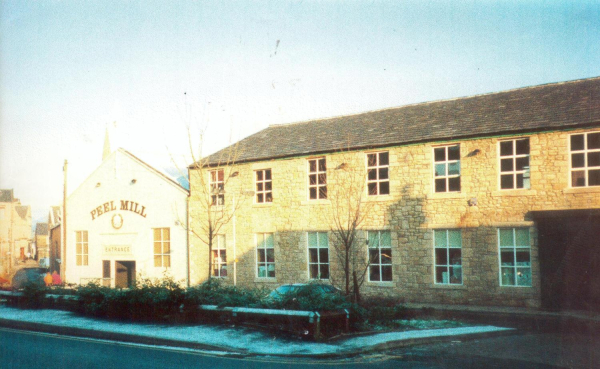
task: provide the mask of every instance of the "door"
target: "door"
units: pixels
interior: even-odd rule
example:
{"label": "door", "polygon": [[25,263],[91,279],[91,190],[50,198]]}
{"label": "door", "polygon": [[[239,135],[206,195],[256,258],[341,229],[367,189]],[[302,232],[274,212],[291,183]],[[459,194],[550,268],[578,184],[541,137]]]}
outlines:
{"label": "door", "polygon": [[115,261],[115,268],[116,272],[115,279],[115,287],[120,288],[126,288],[132,286],[135,282],[136,266],[135,261]]}

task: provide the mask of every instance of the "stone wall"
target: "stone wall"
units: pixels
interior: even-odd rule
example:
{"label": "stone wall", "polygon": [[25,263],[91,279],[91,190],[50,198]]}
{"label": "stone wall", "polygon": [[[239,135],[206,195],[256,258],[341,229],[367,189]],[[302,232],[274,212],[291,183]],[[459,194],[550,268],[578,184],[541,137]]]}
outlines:
{"label": "stone wall", "polygon": [[[226,169],[225,205],[212,210],[231,214],[235,209],[235,216],[223,224],[219,232],[226,235],[228,270],[227,283],[233,283],[234,247],[237,258],[237,284],[245,286],[265,286],[271,288],[284,283],[304,282],[308,280],[306,231],[330,231],[335,211],[340,206],[335,197],[350,191],[347,179],[339,173],[349,170],[364,179],[365,152],[389,151],[390,157],[390,195],[366,196],[366,189],[362,187],[366,215],[360,230],[390,230],[392,238],[393,282],[365,282],[361,290],[365,294],[388,295],[409,302],[521,306],[540,306],[540,282],[536,226],[531,216],[533,210],[588,209],[600,207],[600,187],[569,188],[569,134],[591,130],[577,130],[533,133],[520,136],[492,137],[399,146],[369,151],[342,152],[326,154],[329,200],[308,200],[308,156],[241,164]],[[499,273],[498,229],[509,227],[530,229],[532,287],[500,287]],[[531,189],[499,190],[499,141],[519,137],[530,137]],[[435,229],[460,229],[462,233],[463,284],[458,285],[435,284],[433,234]],[[433,148],[437,145],[460,143],[461,177],[461,191],[456,193],[435,193],[433,186]],[[275,237],[276,278],[257,278],[255,238],[256,233],[273,233]],[[206,221],[206,181],[199,180],[202,171],[191,169],[191,189],[189,213],[192,230],[201,230]],[[198,237],[190,236],[191,282],[198,283],[207,278],[208,248]],[[273,203],[258,204],[249,191],[255,191],[254,172],[261,169],[271,169],[273,181]],[[339,270],[331,245],[332,237],[330,232],[330,257],[332,270]],[[476,200],[477,205],[471,207],[468,200]]]}

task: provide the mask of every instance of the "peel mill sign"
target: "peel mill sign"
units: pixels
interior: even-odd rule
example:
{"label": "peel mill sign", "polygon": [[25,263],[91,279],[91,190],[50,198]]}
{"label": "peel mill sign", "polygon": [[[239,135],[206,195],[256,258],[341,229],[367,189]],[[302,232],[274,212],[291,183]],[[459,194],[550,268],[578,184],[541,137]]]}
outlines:
{"label": "peel mill sign", "polygon": [[[123,200],[119,200],[120,202],[120,208],[115,205],[116,201],[112,201],[106,202],[90,211],[91,216],[93,221],[94,220],[102,215],[116,210],[127,211],[133,212],[145,218],[147,217],[147,214],[145,213],[146,207],[136,202]],[[118,224],[119,226],[114,228],[120,228],[120,224],[122,224],[122,218],[119,214],[118,218],[115,214],[111,222]]]}

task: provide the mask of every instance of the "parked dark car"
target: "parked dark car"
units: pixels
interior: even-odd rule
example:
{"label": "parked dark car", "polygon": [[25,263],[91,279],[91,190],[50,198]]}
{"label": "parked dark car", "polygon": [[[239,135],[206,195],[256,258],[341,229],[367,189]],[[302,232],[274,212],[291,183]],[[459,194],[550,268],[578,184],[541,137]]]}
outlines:
{"label": "parked dark car", "polygon": [[268,298],[275,300],[281,300],[285,295],[290,293],[299,291],[302,289],[309,289],[314,290],[323,294],[335,294],[340,293],[340,290],[330,285],[326,284],[305,284],[300,283],[296,284],[287,284],[279,286],[268,295]]}
{"label": "parked dark car", "polygon": [[45,286],[44,277],[49,270],[45,268],[35,267],[26,267],[16,271],[11,280],[11,287],[16,290],[22,289],[29,283],[34,283],[40,286]]}

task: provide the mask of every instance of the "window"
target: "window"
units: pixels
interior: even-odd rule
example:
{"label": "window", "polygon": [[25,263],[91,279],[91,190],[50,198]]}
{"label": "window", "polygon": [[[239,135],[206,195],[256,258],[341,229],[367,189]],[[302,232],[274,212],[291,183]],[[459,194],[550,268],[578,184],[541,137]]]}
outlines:
{"label": "window", "polygon": [[388,231],[369,231],[367,235],[369,258],[369,281],[392,281],[392,265],[391,242],[391,233]]}
{"label": "window", "polygon": [[389,152],[381,152],[379,153],[371,153],[367,154],[367,177],[368,195],[387,195],[390,193],[389,172]]}
{"label": "window", "polygon": [[308,159],[309,171],[308,179],[309,183],[308,185],[309,191],[309,199],[327,199],[327,185],[326,162],[326,158],[321,158],[317,159]]}
{"label": "window", "polygon": [[170,267],[170,228],[153,228],[154,238],[154,267],[163,267],[167,268]]}
{"label": "window", "polygon": [[275,278],[275,264],[274,249],[273,234],[269,233],[261,233],[257,235],[257,274],[259,278]]}
{"label": "window", "polygon": [[452,146],[436,147],[434,149],[434,161],[435,171],[434,176],[435,192],[458,192],[461,190],[460,179],[460,145],[450,145]]}
{"label": "window", "polygon": [[329,279],[329,259],[328,236],[327,232],[308,232],[308,253],[309,275],[309,279]]}
{"label": "window", "polygon": [[571,186],[574,187],[600,186],[600,132],[592,133],[574,134],[570,136],[571,175]]}
{"label": "window", "polygon": [[530,151],[529,138],[525,138],[499,142],[500,158],[500,189],[527,189],[530,187],[529,180],[529,155]]}
{"label": "window", "polygon": [[76,266],[88,266],[88,231],[76,231]]}
{"label": "window", "polygon": [[212,275],[216,277],[227,277],[227,261],[226,252],[225,235],[216,235],[215,239],[213,243],[212,251],[212,255],[213,261],[212,260],[213,273]]}
{"label": "window", "polygon": [[272,192],[272,184],[271,169],[265,169],[256,171],[256,203],[269,203],[273,201]]}
{"label": "window", "polygon": [[462,284],[462,254],[461,250],[462,244],[461,230],[434,230],[434,247],[435,279],[435,284]]}
{"label": "window", "polygon": [[498,230],[500,262],[500,282],[501,286],[531,286],[531,272],[530,249],[529,228],[506,228]]}
{"label": "window", "polygon": [[209,183],[211,198],[211,205],[224,205],[224,170],[220,169],[221,170],[216,170],[210,171],[209,179]]}

